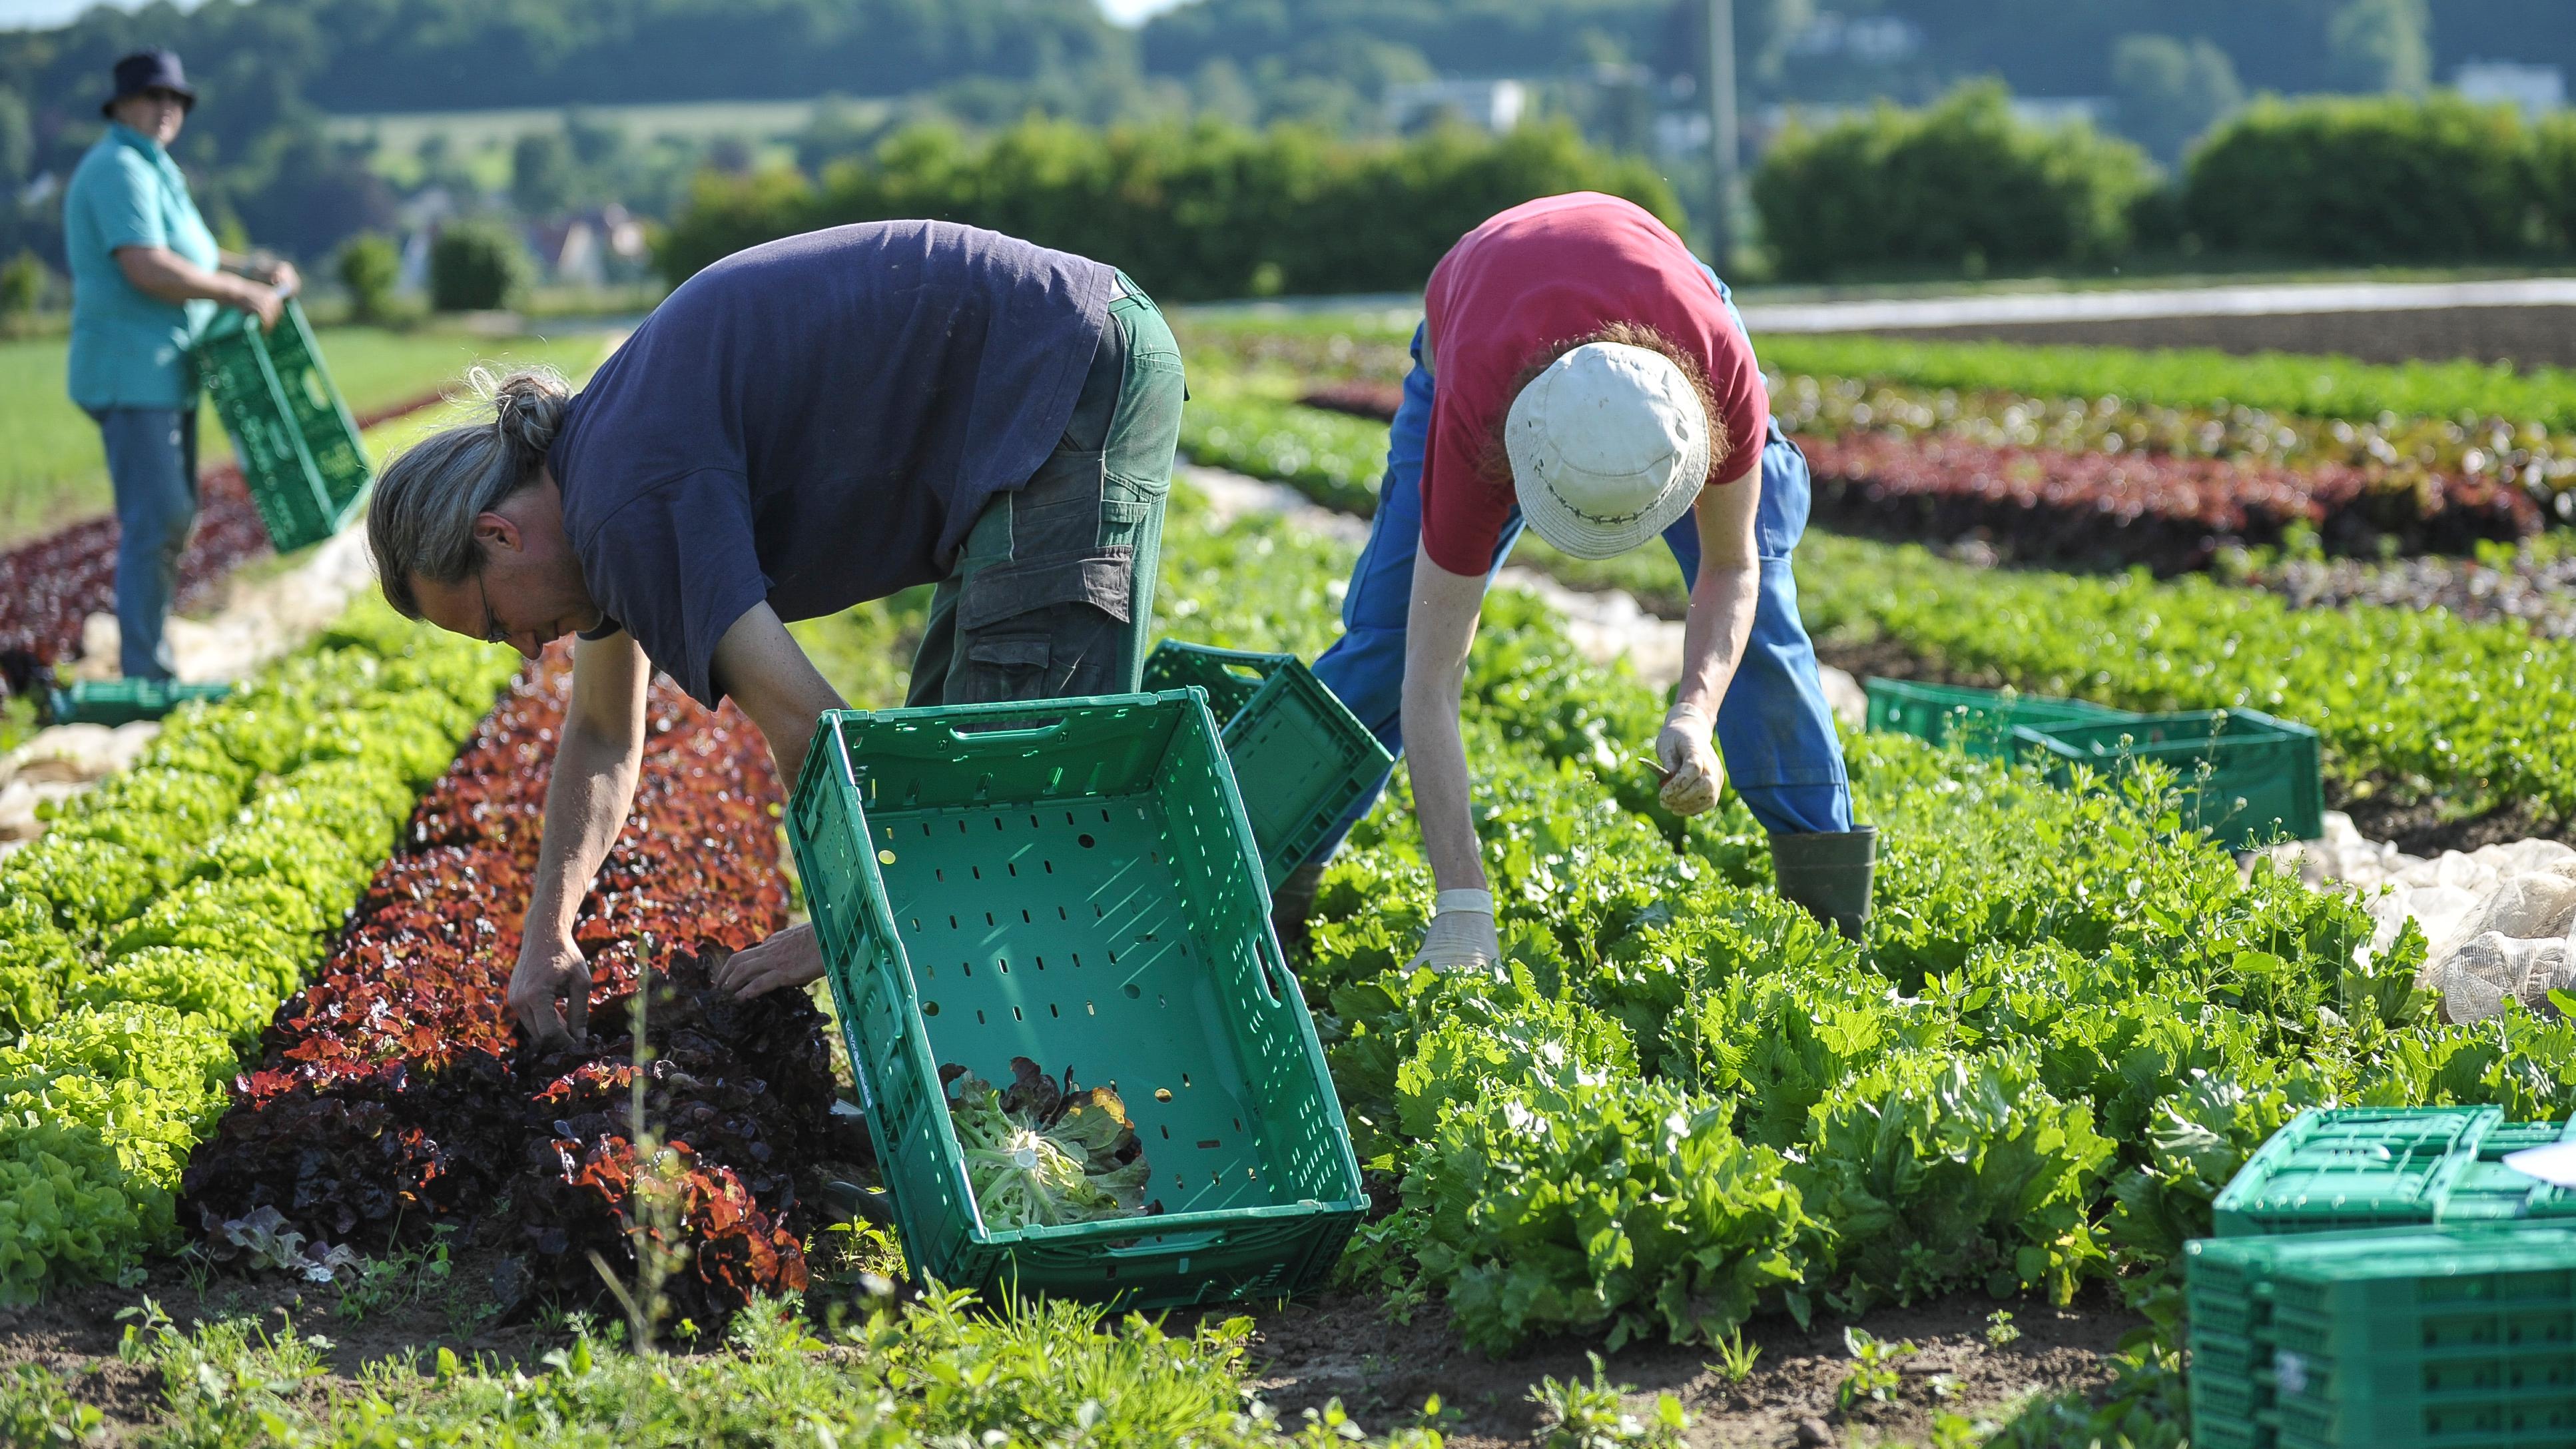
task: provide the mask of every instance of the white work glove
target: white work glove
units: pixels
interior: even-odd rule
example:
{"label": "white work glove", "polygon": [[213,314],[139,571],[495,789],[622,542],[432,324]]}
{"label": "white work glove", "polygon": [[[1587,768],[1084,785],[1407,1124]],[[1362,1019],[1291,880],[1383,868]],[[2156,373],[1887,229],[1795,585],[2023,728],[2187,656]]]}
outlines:
{"label": "white work glove", "polygon": [[1407,965],[1407,972],[1426,967],[1443,973],[1464,970],[1489,971],[1502,960],[1491,893],[1483,890],[1448,890],[1437,893],[1435,913],[1426,930],[1421,948]]}
{"label": "white work glove", "polygon": [[1665,776],[1658,795],[1663,806],[1677,815],[1688,816],[1705,812],[1715,805],[1725,777],[1724,768],[1713,745],[1711,720],[1693,707],[1677,706],[1670,713],[1655,742],[1656,757]]}

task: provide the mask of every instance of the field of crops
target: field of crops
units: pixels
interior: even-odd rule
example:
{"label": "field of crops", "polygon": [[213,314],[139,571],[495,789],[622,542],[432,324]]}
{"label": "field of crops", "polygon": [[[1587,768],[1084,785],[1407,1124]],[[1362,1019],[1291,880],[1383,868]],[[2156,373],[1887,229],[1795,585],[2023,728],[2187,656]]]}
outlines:
{"label": "field of crops", "polygon": [[[776,827],[783,790],[755,729],[656,685],[638,803],[575,928],[593,969],[594,1037],[578,1052],[523,1045],[503,1006],[568,672],[402,624],[372,603],[220,705],[187,707],[146,751],[0,866],[0,1341],[0,1419],[12,1443],[875,1443],[1789,1443],[1808,1419],[1835,1444],[2186,1444],[2179,1254],[2238,1165],[2306,1105],[2496,1103],[2515,1121],[2576,1114],[2576,1028],[2542,1011],[2447,1026],[2418,931],[2382,932],[2363,902],[2181,831],[2169,776],[2071,781],[1881,733],[1847,737],[1858,815],[1882,832],[1876,913],[1846,942],[1773,893],[1766,838],[1737,800],[1683,823],[1630,764],[1661,720],[1660,689],[1583,653],[1545,604],[1507,591],[1490,600],[1469,671],[1466,730],[1508,969],[1476,980],[1404,972],[1433,893],[1402,778],[1325,874],[1310,935],[1291,955],[1373,1203],[1320,1302],[1125,1321],[1068,1305],[983,1305],[907,1291],[901,1243],[847,1208],[879,1170],[823,997],[725,998],[706,973],[802,909]],[[2316,727],[2335,799],[2556,833],[2576,814],[2576,783],[2550,747],[2576,716],[2576,654],[2520,616],[2293,597],[2276,571],[2321,562],[2394,571],[2447,546],[2463,578],[2555,568],[2560,454],[2533,380],[2307,361],[2315,383],[2203,396],[2139,357],[1774,348],[1781,411],[1862,522],[1801,548],[1801,603],[1829,658],[2155,709],[2248,705]],[[1404,329],[1384,318],[1270,327],[1193,323],[1192,457],[1291,484],[1327,508],[1369,510]],[[1159,632],[1208,644],[1315,655],[1334,638],[1351,545],[1282,516],[1219,519],[1184,485],[1167,526]],[[926,606],[916,593],[795,630],[854,704],[893,700]],[[2077,560],[2045,543],[2064,515],[1901,541],[2021,467],[2071,495],[1991,506],[2104,515],[2118,545]],[[1525,548],[1519,561],[1679,613],[1668,558],[1583,565]],[[1997,566],[2013,557],[2152,566],[2086,573]]]}

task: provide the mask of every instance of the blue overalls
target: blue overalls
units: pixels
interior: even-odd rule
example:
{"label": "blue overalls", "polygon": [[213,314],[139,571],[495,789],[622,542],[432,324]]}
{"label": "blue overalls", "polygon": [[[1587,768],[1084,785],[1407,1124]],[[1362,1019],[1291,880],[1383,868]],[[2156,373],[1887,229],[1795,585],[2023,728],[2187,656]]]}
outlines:
{"label": "blue overalls", "polygon": [[[1806,459],[1774,420],[1761,454],[1761,495],[1756,522],[1761,586],[1747,649],[1716,714],[1715,734],[1730,781],[1761,825],[1774,834],[1845,832],[1853,829],[1849,786],[1833,718],[1823,694],[1814,650],[1799,618],[1791,556],[1810,514],[1810,482]],[[1344,635],[1315,662],[1314,672],[1394,754],[1401,755],[1401,694],[1412,575],[1422,528],[1420,483],[1435,382],[1422,363],[1424,329],[1418,326],[1370,536],[1356,565],[1343,605]],[[1696,579],[1700,546],[1693,514],[1687,512],[1663,533],[1688,586]],[[1501,568],[1525,523],[1515,506],[1501,531],[1487,577]],[[1349,827],[1366,814],[1384,785],[1384,778],[1355,805],[1319,858],[1330,856]],[[1718,290],[1739,330],[1743,324],[1722,281]]]}

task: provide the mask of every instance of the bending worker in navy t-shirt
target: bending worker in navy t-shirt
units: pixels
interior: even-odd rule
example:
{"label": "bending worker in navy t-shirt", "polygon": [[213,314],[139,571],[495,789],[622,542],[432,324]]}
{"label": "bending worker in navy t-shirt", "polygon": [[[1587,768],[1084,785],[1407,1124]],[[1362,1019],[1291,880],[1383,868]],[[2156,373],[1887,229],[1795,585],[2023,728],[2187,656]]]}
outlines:
{"label": "bending worker in navy t-shirt", "polygon": [[[536,656],[549,641],[575,633],[573,696],[548,789],[543,847],[509,1002],[533,1039],[557,1042],[585,1030],[589,971],[571,936],[575,910],[625,819],[642,755],[646,684],[657,667],[709,706],[730,695],[760,728],[792,789],[821,713],[844,705],[783,627],[929,582],[938,585],[906,702],[922,705],[1122,693],[1136,688],[1183,400],[1182,364],[1170,330],[1150,300],[1112,267],[970,227],[907,220],[842,227],[754,247],[711,266],[675,289],[577,395],[550,372],[478,377],[493,406],[488,418],[432,436],[389,464],[377,484],[367,529],[387,600],[406,615]],[[730,959],[717,983],[746,996],[818,979],[824,967],[810,927],[796,927]]]}

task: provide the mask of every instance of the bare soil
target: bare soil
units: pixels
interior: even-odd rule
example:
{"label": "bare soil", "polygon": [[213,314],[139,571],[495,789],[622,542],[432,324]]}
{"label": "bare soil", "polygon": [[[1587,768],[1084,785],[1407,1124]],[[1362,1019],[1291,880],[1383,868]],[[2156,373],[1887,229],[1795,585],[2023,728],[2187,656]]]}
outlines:
{"label": "bare soil", "polygon": [[[1756,1321],[1744,1336],[1762,1352],[1745,1381],[1730,1384],[1708,1366],[1709,1350],[1643,1343],[1604,1357],[1607,1374],[1642,1409],[1660,1392],[1674,1392],[1692,1418],[1689,1443],[1708,1447],[1919,1443],[1938,1410],[1999,1419],[2030,1397],[2106,1382],[2105,1358],[2141,1320],[2098,1292],[2067,1308],[1967,1294],[1916,1307],[1879,1309],[1860,1321],[1874,1336],[1917,1346],[1897,1364],[1903,1382],[1894,1402],[1837,1412],[1835,1391],[1852,1366],[1838,1321],[1802,1329],[1785,1317]],[[20,1363],[41,1363],[106,1416],[113,1439],[130,1441],[159,1417],[162,1392],[155,1373],[120,1361],[121,1314],[149,1298],[179,1324],[252,1317],[269,1329],[328,1338],[324,1357],[335,1378],[353,1383],[367,1363],[408,1357],[424,1365],[444,1346],[462,1358],[537,1371],[542,1354],[566,1341],[561,1327],[530,1316],[499,1322],[489,1309],[499,1253],[467,1249],[446,1281],[350,1317],[340,1288],[302,1284],[280,1274],[197,1273],[163,1260],[136,1286],[91,1285],[65,1290],[32,1307],[0,1311],[0,1373]],[[1530,1393],[1546,1378],[1589,1380],[1597,1340],[1553,1339],[1496,1360],[1461,1343],[1444,1308],[1434,1303],[1397,1322],[1375,1298],[1339,1293],[1255,1313],[1252,1385],[1290,1427],[1334,1398],[1373,1433],[1412,1423],[1430,1395],[1441,1399],[1449,1442],[1470,1449],[1529,1444],[1545,1425]],[[1987,1343],[1988,1316],[2007,1309],[2020,1338],[2001,1347]]]}
{"label": "bare soil", "polygon": [[[1713,1352],[1658,1343],[1634,1345],[1603,1358],[1607,1375],[1641,1408],[1661,1392],[1674,1393],[1692,1418],[1689,1442],[1710,1449],[1921,1442],[1936,1411],[1999,1419],[2033,1396],[2102,1385],[2109,1377],[2103,1361],[2141,1320],[2098,1292],[2067,1308],[1967,1293],[1920,1306],[1874,1310],[1859,1322],[1875,1337],[1917,1346],[1897,1364],[1903,1384],[1894,1402],[1837,1411],[1836,1391],[1853,1366],[1838,1322],[1819,1321],[1805,1330],[1783,1317],[1749,1324],[1744,1338],[1762,1351],[1743,1383],[1730,1383],[1709,1366]],[[1529,1443],[1545,1426],[1530,1393],[1547,1377],[1589,1379],[1598,1341],[1550,1340],[1497,1360],[1461,1344],[1444,1308],[1433,1304],[1397,1323],[1371,1298],[1338,1294],[1256,1316],[1254,1385],[1288,1424],[1336,1396],[1361,1424],[1375,1432],[1408,1423],[1431,1394],[1441,1398],[1450,1442],[1471,1449]],[[1987,1343],[1988,1317],[2008,1310],[2021,1336],[2005,1346]]]}
{"label": "bare soil", "polygon": [[444,1346],[471,1363],[478,1356],[502,1369],[535,1366],[566,1335],[526,1315],[516,1322],[500,1321],[491,1279],[504,1260],[497,1251],[470,1248],[458,1254],[444,1280],[416,1279],[364,1314],[348,1313],[353,1301],[336,1286],[308,1284],[283,1273],[197,1272],[178,1260],[155,1260],[142,1282],[130,1287],[91,1283],[58,1289],[36,1306],[0,1310],[0,1373],[24,1362],[54,1370],[76,1396],[102,1410],[113,1438],[123,1441],[157,1420],[163,1404],[157,1372],[123,1363],[117,1351],[128,1323],[147,1298],[180,1326],[250,1317],[270,1331],[322,1336],[331,1345],[322,1355],[335,1376],[353,1382],[366,1364],[410,1356],[425,1364]]}

